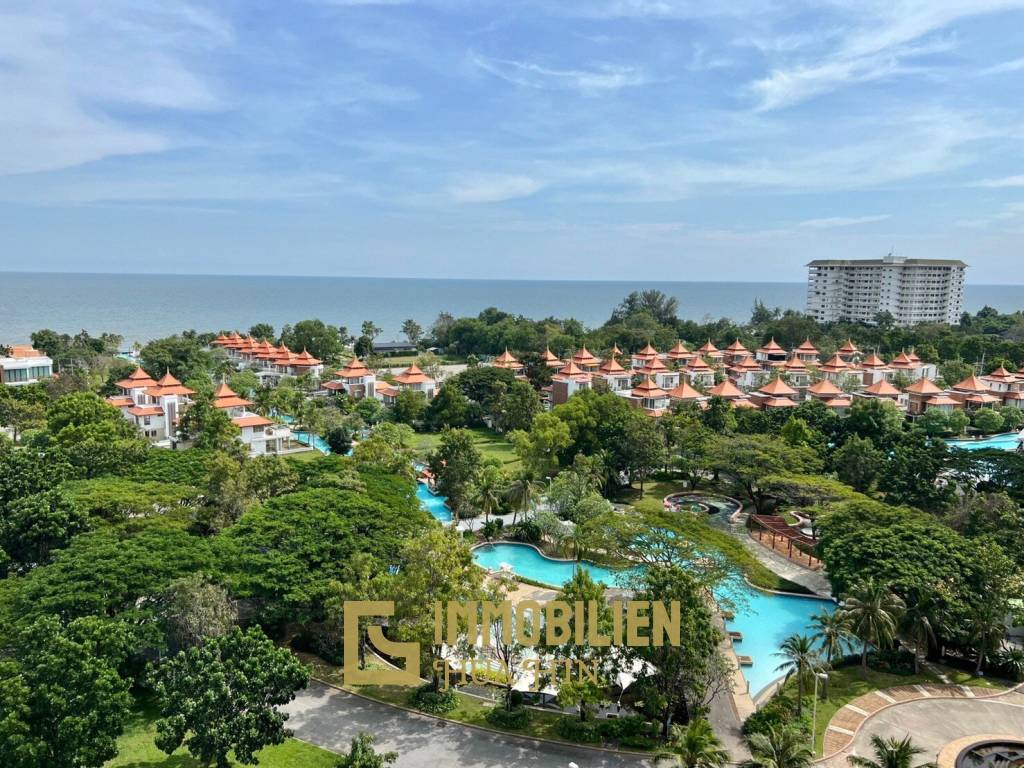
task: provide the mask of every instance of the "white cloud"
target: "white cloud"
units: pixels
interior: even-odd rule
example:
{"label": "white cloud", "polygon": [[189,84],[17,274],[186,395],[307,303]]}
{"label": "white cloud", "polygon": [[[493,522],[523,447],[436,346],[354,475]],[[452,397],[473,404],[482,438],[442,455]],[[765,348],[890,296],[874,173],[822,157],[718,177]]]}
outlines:
{"label": "white cloud", "polygon": [[998,224],[1015,224],[1024,223],[1024,202],[1012,202],[1004,205],[997,211],[989,216],[972,219],[966,219],[955,222],[958,226],[979,229],[985,229]]}
{"label": "white cloud", "polygon": [[1017,175],[1005,177],[984,179],[973,183],[969,186],[984,188],[1005,188],[1024,187],[1024,175]]}
{"label": "white cloud", "polygon": [[474,64],[492,75],[521,86],[540,89],[571,89],[587,92],[610,91],[647,84],[649,80],[640,69],[628,66],[603,64],[594,69],[554,69],[528,62],[484,57],[473,53],[471,57]]}
{"label": "white cloud", "polygon": [[817,229],[828,229],[832,228],[854,226],[882,221],[892,218],[889,214],[879,214],[856,217],[831,217],[810,219],[799,222],[798,226],[806,228]]}
{"label": "white cloud", "polygon": [[0,89],[5,103],[0,111],[0,174],[26,173],[59,169],[118,155],[132,155],[163,151],[181,142],[181,138],[150,127],[138,127],[115,115],[114,108],[128,107],[137,110],[174,110],[207,111],[221,108],[222,100],[187,62],[190,54],[231,42],[231,27],[208,12],[185,5],[166,7],[163,3],[117,2],[100,5],[69,2],[57,4],[24,4],[24,10],[12,9],[0,18]]}
{"label": "white cloud", "polygon": [[1019,71],[1024,69],[1024,57],[1004,62],[987,68],[982,70],[981,74],[985,75],[1000,74]]}
{"label": "white cloud", "polygon": [[544,187],[542,183],[530,177],[519,175],[468,176],[448,189],[449,198],[458,203],[490,203],[531,196]]}

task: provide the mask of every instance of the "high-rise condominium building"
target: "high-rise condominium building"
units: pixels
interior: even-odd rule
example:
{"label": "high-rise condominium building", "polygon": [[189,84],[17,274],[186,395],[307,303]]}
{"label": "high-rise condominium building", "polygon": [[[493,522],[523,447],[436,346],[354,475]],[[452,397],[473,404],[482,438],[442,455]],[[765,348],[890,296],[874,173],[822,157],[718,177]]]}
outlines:
{"label": "high-rise condominium building", "polygon": [[890,312],[898,325],[911,325],[924,322],[957,323],[962,312],[964,278],[967,264],[958,260],[900,258],[890,255],[880,259],[848,260],[815,260],[808,263],[807,313],[820,322],[843,321],[874,323],[879,312]]}

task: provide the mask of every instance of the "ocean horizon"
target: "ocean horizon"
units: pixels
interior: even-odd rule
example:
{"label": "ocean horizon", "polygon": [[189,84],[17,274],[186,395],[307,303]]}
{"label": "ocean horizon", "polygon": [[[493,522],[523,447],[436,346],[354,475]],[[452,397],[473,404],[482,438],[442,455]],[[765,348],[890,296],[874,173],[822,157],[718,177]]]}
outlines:
{"label": "ocean horizon", "polygon": [[[489,307],[537,319],[548,317],[575,318],[591,328],[605,323],[614,307],[631,291],[655,288],[679,300],[679,317],[697,321],[725,318],[746,322],[757,299],[771,307],[804,310],[806,282],[535,280],[381,277],[192,275],[0,272],[0,343],[27,343],[32,332],[46,327],[61,333],[108,332],[123,335],[126,343],[144,342],[192,328],[199,331],[244,330],[261,321],[276,327],[314,317],[357,333],[362,322],[370,319],[383,329],[379,341],[401,339],[401,323],[409,317],[427,329],[441,312],[470,317]],[[1024,285],[965,285],[965,311],[974,312],[987,305],[1005,313],[1024,309]]]}

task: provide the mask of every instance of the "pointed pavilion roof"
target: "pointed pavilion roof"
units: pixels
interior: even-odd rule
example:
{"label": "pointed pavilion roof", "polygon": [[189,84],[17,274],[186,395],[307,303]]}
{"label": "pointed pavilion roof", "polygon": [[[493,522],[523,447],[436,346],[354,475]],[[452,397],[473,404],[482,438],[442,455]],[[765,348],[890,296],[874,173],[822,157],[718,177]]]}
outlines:
{"label": "pointed pavilion roof", "polygon": [[720,397],[727,399],[736,399],[745,397],[744,393],[732,382],[727,379],[708,390],[708,395]]}
{"label": "pointed pavilion roof", "polygon": [[169,386],[181,385],[180,381],[170,373],[168,368],[163,377],[162,377],[157,381],[157,385],[162,387]]}
{"label": "pointed pavilion roof", "polygon": [[141,367],[137,367],[127,378],[116,382],[116,386],[123,389],[135,389],[156,386],[157,382],[152,379]]}
{"label": "pointed pavilion roof", "polygon": [[878,368],[886,366],[884,360],[875,353],[871,353],[860,362],[861,366],[865,368]]}
{"label": "pointed pavilion roof", "polygon": [[775,340],[773,336],[768,343],[757,349],[758,352],[767,353],[785,353],[785,350]]}
{"label": "pointed pavilion roof", "polygon": [[776,377],[757,391],[761,394],[768,395],[773,397],[788,396],[796,395],[796,391],[782,380],[780,377]]}
{"label": "pointed pavilion roof", "polygon": [[670,398],[677,401],[686,401],[702,399],[704,396],[697,390],[684,380],[676,387],[668,393]]}
{"label": "pointed pavilion roof", "polygon": [[851,365],[841,358],[838,353],[820,367],[822,371],[836,371],[851,369]]}
{"label": "pointed pavilion roof", "polygon": [[686,369],[692,372],[706,372],[711,370],[710,366],[707,363],[700,355],[695,356],[687,362]]}
{"label": "pointed pavilion roof", "polygon": [[636,356],[654,356],[658,355],[658,351],[648,342],[644,348],[638,352]]}
{"label": "pointed pavilion roof", "polygon": [[712,343],[709,338],[706,343],[700,347],[697,351],[701,356],[706,355],[711,353],[715,353],[720,352]]}
{"label": "pointed pavilion roof", "polygon": [[842,390],[832,382],[826,379],[822,379],[808,387],[807,393],[821,397],[828,396],[836,396],[842,394]]}
{"label": "pointed pavilion roof", "polygon": [[544,352],[541,356],[546,365],[552,367],[562,365],[562,361],[552,353],[549,347],[546,347]]}
{"label": "pointed pavilion roof", "polygon": [[644,375],[652,375],[658,373],[668,372],[670,369],[657,357],[655,357],[646,362],[646,364],[638,371]]}
{"label": "pointed pavilion roof", "polygon": [[988,374],[985,378],[999,379],[1003,380],[1007,379],[1016,380],[1016,375],[1007,370],[1004,366],[1001,366]]}
{"label": "pointed pavilion roof", "polygon": [[985,382],[975,375],[971,375],[952,387],[953,390],[961,392],[973,392],[989,394],[990,390]]}
{"label": "pointed pavilion roof", "polygon": [[807,368],[804,362],[794,355],[787,360],[783,366],[784,369],[788,371],[806,371]]}
{"label": "pointed pavilion roof", "polygon": [[552,378],[562,381],[576,380],[579,381],[590,381],[591,375],[577,366],[575,362],[571,360],[567,364],[562,367]]}
{"label": "pointed pavilion roof", "polygon": [[336,372],[336,376],[343,378],[360,378],[370,374],[370,371],[363,361],[357,356],[351,359],[345,367]]}
{"label": "pointed pavilion roof", "polygon": [[236,407],[245,407],[253,404],[251,402],[237,395],[226,383],[222,382],[214,391],[214,407],[220,409],[224,409]]}
{"label": "pointed pavilion roof", "polygon": [[632,397],[655,399],[668,397],[668,393],[656,384],[652,378],[647,377],[631,390]]}
{"label": "pointed pavilion roof", "polygon": [[742,344],[737,337],[728,347],[726,347],[725,351],[735,355],[742,353],[749,353],[749,350]]}
{"label": "pointed pavilion roof", "polygon": [[613,357],[620,356],[622,353],[621,349],[616,345],[618,344],[613,344],[609,354]]}
{"label": "pointed pavilion roof", "polygon": [[584,344],[579,351],[571,357],[572,359],[577,365],[584,366],[598,365],[601,361],[593,355]]}
{"label": "pointed pavilion roof", "polygon": [[809,353],[818,354],[818,349],[816,348],[808,337],[804,342],[797,347],[795,351],[803,353]]}
{"label": "pointed pavilion roof", "polygon": [[898,397],[901,391],[885,379],[882,379],[877,382],[864,389],[864,393],[880,397]]}
{"label": "pointed pavilion roof", "polygon": [[913,361],[908,357],[906,353],[901,351],[889,364],[892,368],[910,368],[915,367]]}
{"label": "pointed pavilion roof", "polygon": [[432,383],[434,381],[425,374],[417,365],[413,364],[400,374],[394,377],[395,382],[401,384]]}
{"label": "pointed pavilion roof", "polygon": [[943,390],[938,387],[932,380],[925,378],[921,378],[904,388],[904,392],[920,395],[936,395],[941,394]]}
{"label": "pointed pavilion roof", "polygon": [[159,397],[175,395],[189,395],[194,394],[194,390],[182,385],[180,381],[170,374],[169,370],[158,380],[155,385],[146,389],[146,393],[154,397]]}
{"label": "pointed pavilion roof", "polygon": [[961,406],[960,402],[944,394],[940,394],[931,397],[926,401],[926,405],[931,406]]}
{"label": "pointed pavilion roof", "polygon": [[312,356],[305,348],[303,351],[296,356],[292,362],[300,366],[307,367],[312,367],[321,364],[321,360]]}
{"label": "pointed pavilion roof", "polygon": [[733,364],[730,370],[738,371],[742,372],[747,371],[761,371],[761,365],[755,360],[753,356],[748,353]]}
{"label": "pointed pavilion roof", "polygon": [[685,345],[684,345],[680,339],[667,353],[667,357],[672,360],[684,359],[690,357],[691,354]]}
{"label": "pointed pavilion roof", "polygon": [[627,372],[617,360],[612,356],[602,362],[602,364],[598,370],[599,373],[607,375],[618,374],[623,374]]}
{"label": "pointed pavilion roof", "polygon": [[848,354],[860,353],[861,350],[849,338],[838,350],[838,352]]}
{"label": "pointed pavilion roof", "polygon": [[920,363],[921,361],[920,357],[916,353],[913,348],[906,354],[910,360],[915,363]]}

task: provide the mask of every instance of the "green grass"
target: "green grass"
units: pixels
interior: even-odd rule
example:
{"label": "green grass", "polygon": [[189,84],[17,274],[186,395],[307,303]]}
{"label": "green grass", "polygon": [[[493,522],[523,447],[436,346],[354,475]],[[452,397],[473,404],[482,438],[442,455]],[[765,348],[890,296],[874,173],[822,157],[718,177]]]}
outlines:
{"label": "green grass", "polygon": [[[136,711],[118,741],[118,756],[105,764],[105,768],[203,768],[203,764],[190,756],[183,748],[168,756],[154,745],[156,715],[152,710],[144,708]],[[338,760],[338,755],[294,739],[288,739],[283,744],[269,747],[258,753],[259,767],[264,768],[333,768]],[[240,768],[241,764],[232,761],[231,766]]]}
{"label": "green grass", "polygon": [[[519,468],[521,463],[512,446],[502,435],[482,427],[468,428],[473,436],[473,441],[484,458],[492,458],[497,459],[505,470],[514,470]],[[417,433],[414,438],[412,448],[417,455],[424,456],[436,448],[440,441],[440,433]]]}

